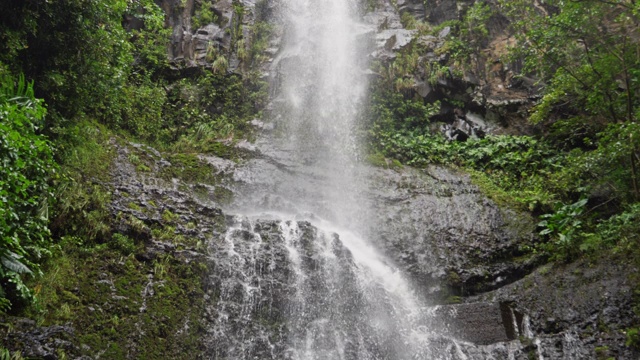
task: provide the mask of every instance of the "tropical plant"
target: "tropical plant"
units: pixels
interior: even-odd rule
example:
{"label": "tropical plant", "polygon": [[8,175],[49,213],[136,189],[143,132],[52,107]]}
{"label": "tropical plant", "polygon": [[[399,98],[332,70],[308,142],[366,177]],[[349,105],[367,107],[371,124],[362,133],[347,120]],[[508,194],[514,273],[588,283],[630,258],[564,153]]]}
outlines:
{"label": "tropical plant", "polygon": [[537,225],[543,228],[539,234],[544,236],[549,235],[552,239],[552,246],[549,250],[553,257],[560,259],[569,259],[576,255],[578,249],[579,243],[577,239],[583,223],[581,217],[585,209],[588,199],[585,198],[571,204],[563,204],[559,206],[554,213],[547,214],[540,216],[543,220]]}
{"label": "tropical plant", "polygon": [[45,108],[41,100],[35,98],[32,82],[27,83],[22,75],[17,79],[3,74],[0,78],[0,239],[0,281],[2,285],[0,292],[0,308],[9,304],[1,299],[18,300],[29,300],[33,295],[23,281],[23,275],[39,273],[39,264],[49,253],[48,209],[51,197],[50,181],[57,171],[50,142],[40,132],[44,125]]}

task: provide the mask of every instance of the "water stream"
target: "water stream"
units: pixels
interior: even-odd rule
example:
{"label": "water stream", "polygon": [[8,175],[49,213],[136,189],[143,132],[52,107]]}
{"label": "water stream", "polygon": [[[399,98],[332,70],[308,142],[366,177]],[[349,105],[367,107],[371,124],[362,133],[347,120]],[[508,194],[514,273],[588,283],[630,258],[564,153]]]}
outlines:
{"label": "water stream", "polygon": [[[286,298],[280,299],[285,338],[281,356],[290,359],[434,359],[424,346],[431,333],[427,325],[428,312],[400,271],[367,241],[370,220],[366,184],[366,167],[359,165],[361,149],[357,141],[357,132],[367,88],[363,45],[357,42],[363,26],[356,19],[359,4],[354,0],[288,0],[282,5],[280,17],[285,21],[285,35],[280,53],[274,62],[274,101],[277,105],[274,111],[279,130],[275,136],[262,140],[263,149],[291,174],[269,188],[247,193],[241,211],[246,216],[237,218],[226,238],[229,256],[238,258],[233,278],[243,279],[241,290],[233,283],[227,294],[240,290],[244,303],[259,306],[260,300],[255,298],[273,277],[277,264],[273,258],[258,265],[255,258],[265,251],[264,227],[259,224],[267,219],[273,222],[278,244],[286,248],[287,275],[279,280],[286,283]],[[250,314],[252,306],[240,310],[240,317],[255,322]],[[220,322],[230,317],[223,312]]]}
{"label": "water stream", "polygon": [[435,307],[429,307],[399,269],[368,240],[374,231],[368,184],[369,168],[361,164],[361,149],[357,140],[367,86],[366,42],[361,41],[365,26],[358,21],[358,0],[285,0],[280,8],[285,30],[280,51],[273,63],[273,121],[277,124],[276,131],[259,139],[256,145],[265,158],[251,161],[235,173],[235,182],[248,184],[229,212],[240,214],[228,220],[228,231],[223,242],[215,243],[211,252],[221,256],[211,282],[218,290],[218,301],[211,315],[214,325],[210,331],[210,340],[215,346],[214,359],[364,360],[369,359],[467,359],[459,343],[439,334],[433,315]]}

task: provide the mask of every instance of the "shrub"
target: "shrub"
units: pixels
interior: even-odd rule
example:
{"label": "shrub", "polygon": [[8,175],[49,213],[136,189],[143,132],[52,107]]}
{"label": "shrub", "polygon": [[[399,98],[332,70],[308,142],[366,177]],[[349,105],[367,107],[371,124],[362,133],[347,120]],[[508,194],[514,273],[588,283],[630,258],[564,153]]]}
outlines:
{"label": "shrub", "polygon": [[[38,131],[43,128],[46,110],[41,101],[34,96],[33,83],[27,83],[21,75],[16,82],[12,77],[4,75],[0,79],[0,243],[0,281],[2,285],[0,299],[19,300],[29,300],[33,295],[23,282],[22,275],[40,272],[38,264],[49,252],[48,208],[51,195],[49,181],[56,173],[57,167],[54,161],[50,142]],[[8,301],[2,301],[6,306]]]}

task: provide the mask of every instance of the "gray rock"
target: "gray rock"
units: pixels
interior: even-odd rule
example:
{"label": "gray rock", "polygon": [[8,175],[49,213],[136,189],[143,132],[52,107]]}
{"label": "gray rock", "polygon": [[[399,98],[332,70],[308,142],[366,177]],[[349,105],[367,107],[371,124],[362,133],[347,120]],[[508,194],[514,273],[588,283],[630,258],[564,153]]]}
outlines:
{"label": "gray rock", "polygon": [[451,29],[448,25],[447,27],[445,27],[439,32],[438,37],[440,39],[444,39],[451,33]]}
{"label": "gray rock", "polygon": [[430,23],[436,24],[436,25],[449,20],[454,20],[459,18],[460,14],[457,0],[429,0],[426,9],[426,16]]}
{"label": "gray rock", "polygon": [[417,81],[415,86],[416,90],[421,97],[425,98],[429,98],[429,96],[433,94],[434,90],[429,83],[428,83],[424,81]]}

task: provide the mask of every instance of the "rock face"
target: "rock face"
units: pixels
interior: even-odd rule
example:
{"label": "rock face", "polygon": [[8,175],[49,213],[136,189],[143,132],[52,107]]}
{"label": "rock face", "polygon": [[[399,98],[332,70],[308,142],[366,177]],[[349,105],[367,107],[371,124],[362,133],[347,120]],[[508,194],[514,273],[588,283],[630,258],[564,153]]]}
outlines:
{"label": "rock face", "polygon": [[[263,20],[270,12],[276,1],[262,0],[257,2],[252,0],[236,1],[228,0],[208,1],[186,0],[162,0],[158,3],[167,15],[166,25],[173,30],[168,51],[168,58],[176,69],[197,69],[203,67],[210,67],[218,56],[225,56],[229,64],[229,71],[234,72],[240,64],[238,57],[238,42],[240,38],[244,38],[244,46],[250,49],[252,39],[249,30],[256,22]],[[204,19],[206,23],[202,23],[201,17],[204,12],[213,14],[213,19]],[[206,5],[207,9],[203,9]]]}
{"label": "rock face", "polygon": [[[423,288],[434,296],[467,295],[494,289],[519,279],[531,270],[536,264],[536,257],[531,257],[515,263],[511,259],[520,256],[519,247],[534,240],[533,233],[534,225],[527,215],[501,209],[482,195],[466,176],[442,168],[432,167],[422,171],[407,169],[400,171],[378,169],[371,187],[376,195],[375,206],[378,219],[375,233],[384,248],[395,257],[395,261],[403,266]],[[442,286],[448,283],[450,288]]]}
{"label": "rock face", "polygon": [[13,332],[9,334],[3,343],[8,344],[13,344],[17,343],[22,345],[24,357],[32,358],[57,359],[57,349],[63,349],[68,352],[76,350],[77,346],[71,341],[74,336],[74,329],[69,326],[61,326],[57,325],[48,327],[36,327],[35,322],[24,320],[17,322]]}
{"label": "rock face", "polygon": [[639,355],[637,350],[625,346],[625,329],[631,327],[634,317],[633,283],[631,279],[637,275],[639,269],[619,264],[620,259],[603,259],[599,264],[587,264],[579,262],[568,265],[545,265],[521,280],[492,292],[469,298],[469,301],[506,301],[530,319],[528,326],[530,333],[538,336],[534,344],[537,348],[537,352],[546,359],[592,359],[599,358],[634,359]]}
{"label": "rock face", "polygon": [[[183,321],[175,339],[182,340],[182,332],[197,333],[202,359],[299,359],[305,356],[295,349],[318,348],[328,359],[403,358],[455,360],[512,359],[638,359],[639,351],[625,346],[625,330],[633,324],[634,289],[629,275],[637,276],[637,269],[619,264],[577,264],[540,267],[542,259],[521,249],[536,241],[535,224],[528,215],[500,207],[482,195],[467,175],[445,168],[376,168],[361,164],[353,171],[363,174],[371,212],[354,217],[353,222],[366,221],[372,226],[364,235],[372,244],[368,249],[388,256],[371,267],[385,270],[392,283],[384,283],[358,258],[365,245],[354,246],[354,235],[323,226],[321,219],[331,205],[318,195],[311,214],[296,204],[296,199],[330,186],[321,171],[295,162],[288,147],[275,141],[278,124],[256,120],[253,125],[264,133],[255,144],[241,150],[252,154],[238,162],[206,154],[190,159],[204,167],[206,181],[185,180],[180,177],[178,160],[141,144],[112,144],[116,153],[110,209],[115,220],[112,231],[145,243],[135,258],[143,264],[171,258],[178,264],[206,263],[201,292],[191,292],[187,298],[199,297],[198,322]],[[446,64],[446,58],[437,54],[452,31],[445,27],[436,35],[419,35],[417,31],[402,28],[402,13],[435,24],[460,17],[472,1],[429,0],[397,0],[397,7],[384,0],[375,11],[365,14],[360,37],[375,48],[369,58],[385,62],[392,61],[400,52],[418,44],[426,50],[421,59],[421,69],[414,76],[416,93],[427,101],[454,99],[464,102],[464,109],[444,111],[445,129],[452,139],[505,130],[504,121],[528,105],[535,88],[513,81],[510,65],[495,61],[489,73],[469,71],[462,78],[442,77],[434,83],[427,80],[426,64]],[[231,29],[239,23],[250,24],[277,2],[256,3],[244,1],[244,17],[238,17],[230,0],[212,2],[218,21],[193,29],[191,19],[200,3],[194,0],[161,0],[173,33],[168,57],[180,68],[211,66],[207,53],[212,47],[233,57]],[[40,327],[29,321],[2,341],[23,346],[25,355],[56,359],[59,348],[78,358],[101,358],[100,354],[82,347],[70,326]],[[164,284],[152,270],[133,314],[141,317]],[[488,46],[497,57],[506,42],[503,19],[497,17]],[[413,309],[404,296],[385,290],[404,283],[417,291],[424,305]],[[271,65],[277,85],[279,63],[304,61],[303,57],[284,54]],[[134,355],[141,339],[132,337],[128,351]],[[334,338],[322,336],[327,328],[336,329]],[[277,38],[268,55],[279,55]],[[144,168],[131,160],[144,159]],[[334,311],[320,314],[320,308]]]}
{"label": "rock face", "polygon": [[[524,120],[528,109],[539,94],[534,79],[516,76],[521,68],[520,62],[506,62],[509,46],[515,44],[508,29],[509,21],[500,11],[496,1],[483,2],[491,8],[492,14],[485,25],[488,32],[487,38],[483,38],[468,58],[464,67],[451,65],[446,43],[454,36],[452,27],[444,27],[437,33],[426,35],[417,31],[407,32],[399,18],[406,13],[432,26],[438,25],[446,21],[463,19],[469,7],[474,5],[475,1],[435,0],[423,2],[406,0],[393,5],[383,0],[374,12],[365,15],[364,20],[375,28],[376,50],[369,55],[373,60],[388,64],[402,52],[408,53],[417,50],[418,58],[417,69],[410,74],[401,74],[412,78],[413,84],[412,91],[428,102],[440,100],[442,104],[441,113],[433,119],[449,125],[442,130],[455,140],[463,140],[471,136],[482,136],[486,133],[519,133],[532,131]],[[470,126],[469,113],[482,120],[482,126]],[[435,79],[433,69],[440,69]],[[460,136],[450,136],[457,132]]]}
{"label": "rock face", "polygon": [[426,4],[426,17],[430,23],[439,24],[446,21],[458,19],[460,15],[460,10],[467,6],[470,1],[444,0],[429,0],[425,2]]}
{"label": "rock face", "polygon": [[468,304],[452,305],[437,307],[435,313],[446,326],[445,331],[455,338],[461,340],[467,341],[479,345],[485,345],[516,340],[520,334],[520,330],[517,326],[518,320],[513,311],[507,304],[477,302]]}
{"label": "rock face", "polygon": [[[633,290],[627,276],[638,271],[621,265],[584,267],[581,263],[559,268],[548,265],[536,269],[535,257],[514,261],[519,245],[533,241],[531,222],[526,216],[503,210],[482,196],[465,175],[441,168],[415,169],[387,169],[363,167],[368,175],[374,227],[369,235],[377,249],[391,256],[390,263],[375,265],[397,270],[433,304],[414,310],[407,323],[420,324],[412,334],[411,346],[406,346],[406,329],[388,327],[402,317],[401,297],[376,295],[377,281],[365,282],[367,272],[348,233],[324,228],[311,214],[299,214],[312,221],[282,217],[281,213],[259,211],[260,198],[268,208],[281,203],[283,211],[296,212],[290,199],[273,197],[280,182],[302,170],[288,161],[286,152],[273,147],[267,137],[257,144],[252,157],[239,164],[210,155],[200,159],[217,178],[213,183],[194,183],[163,174],[179,165],[149,147],[135,144],[116,145],[117,163],[114,172],[113,217],[139,220],[115,222],[116,232],[140,239],[147,245],[136,257],[147,263],[170,256],[184,263],[204,260],[208,268],[203,283],[200,322],[189,322],[187,327],[197,331],[203,359],[299,359],[301,355],[293,350],[310,341],[315,349],[322,349],[332,359],[335,349],[342,349],[349,359],[362,359],[367,354],[377,354],[372,358],[387,358],[408,350],[406,359],[418,353],[426,359],[459,360],[508,359],[598,359],[602,354],[620,359],[636,359],[639,352],[624,346],[623,330],[632,325]],[[71,326],[38,328],[31,322],[11,333],[5,344],[29,344],[25,355],[57,358],[57,348],[85,359],[100,357],[80,345]],[[164,283],[151,272],[138,315],[152,310],[143,307],[155,298]],[[340,334],[354,334],[352,327],[358,328],[362,337],[350,338],[345,343],[319,336],[327,326],[335,326]],[[245,206],[243,198],[251,188],[254,192],[250,199],[257,212],[249,215],[228,215]],[[161,223],[173,224],[172,240],[150,229]],[[382,331],[371,314],[393,314]],[[218,194],[223,187],[239,195],[230,204]],[[141,171],[131,163],[132,155],[145,159],[148,170]],[[328,308],[336,310],[324,319],[319,310]],[[131,338],[130,350],[140,346],[138,338]],[[288,189],[294,198],[304,187]],[[322,186],[323,178],[316,178],[312,186]],[[436,305],[451,300],[462,304]],[[398,276],[391,283],[405,282]],[[189,241],[191,237],[207,247]]]}

